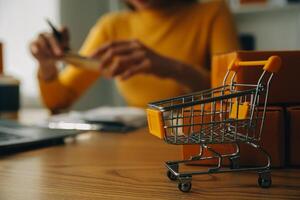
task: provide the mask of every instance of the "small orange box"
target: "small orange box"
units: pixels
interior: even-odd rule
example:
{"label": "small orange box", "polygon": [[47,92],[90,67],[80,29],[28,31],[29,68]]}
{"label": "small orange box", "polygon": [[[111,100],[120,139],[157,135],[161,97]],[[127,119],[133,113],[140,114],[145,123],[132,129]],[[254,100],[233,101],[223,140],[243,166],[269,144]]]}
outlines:
{"label": "small orange box", "polygon": [[299,156],[300,148],[300,106],[291,107],[287,108],[288,120],[289,140],[289,144],[288,148],[289,154],[289,165],[296,166],[300,166],[300,154]]}
{"label": "small orange box", "polygon": [[[242,61],[248,61],[265,60],[271,56],[275,55],[280,57],[282,61],[282,66],[278,74],[274,77],[272,81],[270,90],[268,103],[277,105],[279,104],[296,103],[300,103],[300,93],[295,91],[300,91],[300,84],[295,84],[299,82],[300,67],[300,51],[239,51],[231,53],[216,55],[213,58],[212,63],[211,84],[213,88],[222,85],[223,79],[227,71],[229,64],[235,59]],[[238,72],[237,77],[237,83],[256,83],[262,71],[258,68],[250,67],[244,67]]]}
{"label": "small orange box", "polygon": [[[261,144],[264,149],[271,155],[273,167],[283,167],[285,162],[285,146],[284,123],[284,113],[282,107],[268,107],[266,113],[264,128],[262,134]],[[241,154],[240,161],[241,165],[248,166],[254,166],[263,165],[266,161],[263,155],[260,154],[251,147],[245,144],[241,144]],[[183,159],[188,159],[192,156],[197,155],[200,151],[200,145],[183,145],[182,147]],[[216,145],[211,145],[216,151],[224,154],[231,153],[235,151],[233,144],[214,144]],[[215,164],[215,160],[205,160],[207,161],[195,162],[195,164],[204,164],[208,165]],[[210,156],[209,152],[204,152],[204,156]],[[226,159],[224,164],[228,164],[228,160]],[[300,115],[300,109],[299,112]]]}

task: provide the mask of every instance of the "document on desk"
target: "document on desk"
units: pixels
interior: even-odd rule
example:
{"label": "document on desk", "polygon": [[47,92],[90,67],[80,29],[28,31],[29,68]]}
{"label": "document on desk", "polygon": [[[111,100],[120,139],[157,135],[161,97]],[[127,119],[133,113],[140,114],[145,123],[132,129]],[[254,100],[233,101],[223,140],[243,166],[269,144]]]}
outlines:
{"label": "document on desk", "polygon": [[48,120],[41,123],[40,125],[51,129],[86,130],[96,130],[112,132],[126,132],[146,125],[146,114],[144,109],[132,107],[100,107],[85,111],[72,111],[68,113],[65,113],[51,116]]}

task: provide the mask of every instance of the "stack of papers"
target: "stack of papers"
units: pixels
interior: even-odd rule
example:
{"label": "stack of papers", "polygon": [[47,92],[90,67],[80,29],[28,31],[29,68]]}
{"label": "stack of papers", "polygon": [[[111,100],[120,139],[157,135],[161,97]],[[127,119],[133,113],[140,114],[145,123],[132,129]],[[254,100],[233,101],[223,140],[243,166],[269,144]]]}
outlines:
{"label": "stack of papers", "polygon": [[86,130],[100,130],[105,131],[124,132],[141,127],[146,126],[146,114],[144,109],[133,107],[101,107],[81,112],[77,111],[73,111],[66,113],[51,116],[47,121],[42,123],[42,126],[47,126],[48,128],[63,129]]}

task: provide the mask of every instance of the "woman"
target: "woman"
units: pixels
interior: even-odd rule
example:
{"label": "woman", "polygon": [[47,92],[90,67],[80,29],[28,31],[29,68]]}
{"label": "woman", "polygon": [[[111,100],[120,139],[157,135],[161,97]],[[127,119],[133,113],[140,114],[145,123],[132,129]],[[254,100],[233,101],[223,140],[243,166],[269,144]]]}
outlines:
{"label": "woman", "polygon": [[125,0],[131,9],[127,11],[109,14],[101,18],[91,31],[80,51],[82,55],[101,59],[101,66],[99,66],[99,72],[91,71],[73,66],[67,66],[62,72],[58,72],[56,65],[57,60],[63,56],[63,49],[68,47],[69,40],[67,29],[62,29],[63,39],[60,44],[54,39],[53,35],[46,33],[41,34],[31,45],[31,51],[39,64],[39,70],[38,75],[42,97],[47,107],[53,111],[69,107],[98,77],[115,78],[119,91],[124,97],[128,104],[132,106],[145,107],[148,102],[180,95],[185,93],[208,88],[210,84],[210,75],[209,62],[212,54],[228,52],[239,48],[231,14],[223,1],[213,1],[205,3],[199,3],[195,0]]}

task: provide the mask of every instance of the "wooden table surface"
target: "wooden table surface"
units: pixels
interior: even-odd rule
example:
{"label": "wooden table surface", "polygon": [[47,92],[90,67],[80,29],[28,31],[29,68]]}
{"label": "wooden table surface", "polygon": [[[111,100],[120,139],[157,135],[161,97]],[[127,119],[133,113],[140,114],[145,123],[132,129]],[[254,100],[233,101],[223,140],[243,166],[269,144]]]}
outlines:
{"label": "wooden table surface", "polygon": [[[2,157],[0,161],[0,200],[25,199],[35,200],[44,199],[67,200],[84,199],[300,199],[300,169],[273,170],[272,174],[273,186],[268,189],[261,189],[257,184],[257,173],[253,172],[234,173],[194,176],[192,181],[193,187],[191,193],[182,193],[177,188],[177,184],[168,180],[165,173],[164,161],[180,158],[180,146],[168,145],[148,134],[147,129],[141,129],[133,132],[124,134],[112,133],[83,133],[76,141],[70,141],[64,145],[39,149]],[[199,167],[190,167],[194,170]]]}

